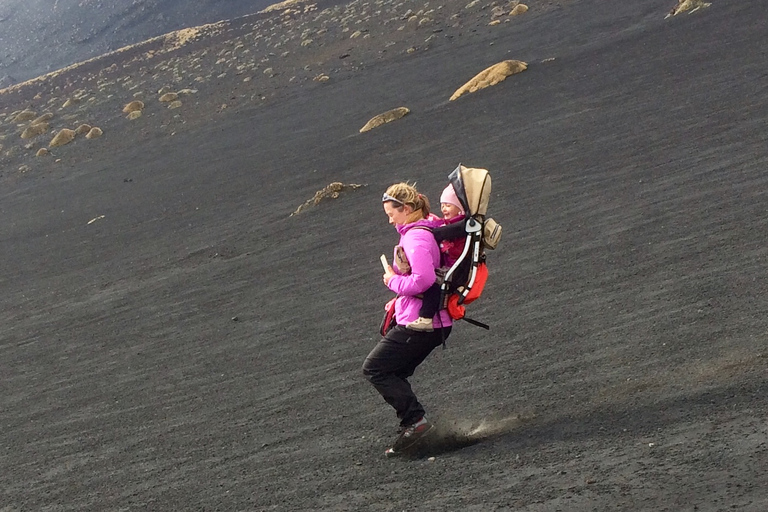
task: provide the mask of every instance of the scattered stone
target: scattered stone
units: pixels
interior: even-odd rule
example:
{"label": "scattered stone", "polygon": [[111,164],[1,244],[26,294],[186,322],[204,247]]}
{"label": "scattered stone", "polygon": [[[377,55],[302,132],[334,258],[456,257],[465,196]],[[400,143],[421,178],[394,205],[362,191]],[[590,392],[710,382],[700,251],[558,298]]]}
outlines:
{"label": "scattered stone", "polygon": [[86,124],[81,124],[76,128],[75,133],[77,135],[84,135],[88,133],[91,129],[92,128],[90,125]]}
{"label": "scattered stone", "polygon": [[141,110],[137,110],[137,111],[130,112],[127,117],[127,119],[132,120],[138,119],[139,118],[143,115]]}
{"label": "scattered stone", "polygon": [[316,192],[314,196],[298,207],[290,216],[293,216],[299,214],[307,208],[318,204],[326,199],[336,199],[343,191],[352,190],[362,187],[364,185],[358,184],[344,184],[340,182],[332,182],[327,186]]}
{"label": "scattered stone", "polygon": [[517,16],[522,14],[528,11],[529,9],[527,5],[523,4],[518,4],[510,11],[509,16]]}
{"label": "scattered stone", "polygon": [[178,98],[178,94],[174,92],[168,92],[161,95],[158,101],[166,103],[164,102],[170,103],[176,101]]}
{"label": "scattered stone", "polygon": [[389,122],[399,119],[406,115],[411,111],[406,107],[398,107],[375,116],[368,121],[358,132],[363,133]]}
{"label": "scattered stone", "polygon": [[665,19],[671,16],[675,16],[684,12],[688,12],[690,14],[700,9],[709,7],[711,3],[700,0],[678,0],[678,5],[671,10],[667,15]]}
{"label": "scattered stone", "polygon": [[49,147],[56,147],[65,145],[71,142],[75,138],[76,132],[70,129],[64,128],[57,133],[52,140],[49,145]]}
{"label": "scattered stone", "polygon": [[89,225],[95,222],[104,218],[105,218],[105,215],[100,215],[92,219],[87,222],[87,225]]}
{"label": "scattered stone", "polygon": [[28,172],[31,168],[27,165],[21,165],[18,170],[19,170],[20,173],[24,173]]}
{"label": "scattered stone", "polygon": [[325,82],[329,80],[330,78],[328,75],[324,74],[319,74],[313,78],[314,81],[319,82]]}
{"label": "scattered stone", "polygon": [[463,86],[454,92],[448,101],[453,101],[466,93],[473,93],[477,91],[497,84],[504,80],[509,76],[519,73],[527,69],[527,63],[516,60],[506,60],[487,68],[478,74]]}
{"label": "scattered stone", "polygon": [[41,148],[37,151],[36,156],[36,157],[40,157],[49,155],[50,153],[51,152],[47,149],[45,148]]}
{"label": "scattered stone", "polygon": [[49,124],[45,122],[40,122],[42,123],[33,124],[29,126],[22,132],[21,137],[23,139],[28,139],[36,137],[43,134],[47,132],[49,128]]}
{"label": "scattered stone", "polygon": [[27,110],[23,110],[14,117],[13,122],[17,123],[23,123],[31,120],[36,118],[37,114],[33,111]]}
{"label": "scattered stone", "polygon": [[31,125],[32,125],[49,121],[53,118],[53,114],[49,112],[44,114],[33,120],[30,124]]}
{"label": "scattered stone", "polygon": [[168,106],[169,109],[174,109],[178,108],[182,106],[182,102],[179,100],[173,100]]}
{"label": "scattered stone", "polygon": [[100,137],[103,135],[103,130],[97,127],[94,127],[89,130],[87,134],[85,135],[86,139],[92,139]]}
{"label": "scattered stone", "polygon": [[61,108],[67,108],[75,105],[79,103],[80,101],[79,99],[73,98],[68,98],[64,103]]}
{"label": "scattered stone", "polygon": [[145,106],[143,102],[139,100],[134,100],[124,106],[122,112],[130,114],[131,113],[143,110]]}

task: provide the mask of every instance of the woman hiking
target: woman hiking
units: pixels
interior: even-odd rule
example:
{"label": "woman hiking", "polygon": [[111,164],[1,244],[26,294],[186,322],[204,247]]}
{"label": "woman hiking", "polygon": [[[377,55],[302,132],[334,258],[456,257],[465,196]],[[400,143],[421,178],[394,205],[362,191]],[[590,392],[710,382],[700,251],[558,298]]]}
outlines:
{"label": "woman hiking", "polygon": [[400,235],[399,247],[395,251],[395,267],[388,266],[383,276],[383,283],[397,295],[394,305],[396,325],[386,333],[366,358],[362,372],[381,395],[395,410],[400,421],[399,435],[393,446],[386,450],[385,455],[396,455],[408,449],[435,427],[425,418],[425,411],[415,395],[407,379],[412,375],[419,364],[450,335],[452,322],[446,310],[440,310],[433,318],[434,329],[428,332],[409,329],[407,325],[418,318],[422,300],[418,297],[436,282],[436,269],[440,269],[440,252],[434,237],[429,229],[441,223],[430,218],[429,200],[412,185],[405,183],[399,183],[389,187],[383,196],[382,201],[385,213]]}

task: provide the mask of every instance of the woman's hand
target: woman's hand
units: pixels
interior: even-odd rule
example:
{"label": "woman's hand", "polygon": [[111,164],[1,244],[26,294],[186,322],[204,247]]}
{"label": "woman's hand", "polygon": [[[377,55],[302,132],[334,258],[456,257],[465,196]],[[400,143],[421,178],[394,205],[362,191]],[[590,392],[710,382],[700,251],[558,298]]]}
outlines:
{"label": "woman's hand", "polygon": [[388,265],[383,276],[383,280],[384,284],[388,286],[388,284],[392,277],[396,275],[391,265]]}

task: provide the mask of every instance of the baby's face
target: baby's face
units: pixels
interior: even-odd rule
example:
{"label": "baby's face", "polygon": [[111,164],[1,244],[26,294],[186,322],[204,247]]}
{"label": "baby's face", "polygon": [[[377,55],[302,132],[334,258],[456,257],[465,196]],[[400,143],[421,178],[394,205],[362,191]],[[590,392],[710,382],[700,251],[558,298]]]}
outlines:
{"label": "baby's face", "polygon": [[444,219],[450,219],[460,215],[461,211],[460,208],[455,205],[448,203],[441,203],[441,211],[443,215]]}

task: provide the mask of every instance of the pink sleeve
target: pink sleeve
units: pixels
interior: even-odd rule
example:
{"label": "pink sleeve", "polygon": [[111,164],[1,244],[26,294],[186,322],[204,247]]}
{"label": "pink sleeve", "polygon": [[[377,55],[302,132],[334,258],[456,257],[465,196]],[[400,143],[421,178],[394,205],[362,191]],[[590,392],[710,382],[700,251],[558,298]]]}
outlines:
{"label": "pink sleeve", "polygon": [[436,280],[435,268],[439,261],[439,250],[432,234],[429,230],[412,228],[402,237],[401,243],[411,266],[411,273],[407,275],[396,275],[390,279],[388,286],[392,291],[401,295],[413,296],[425,292]]}

